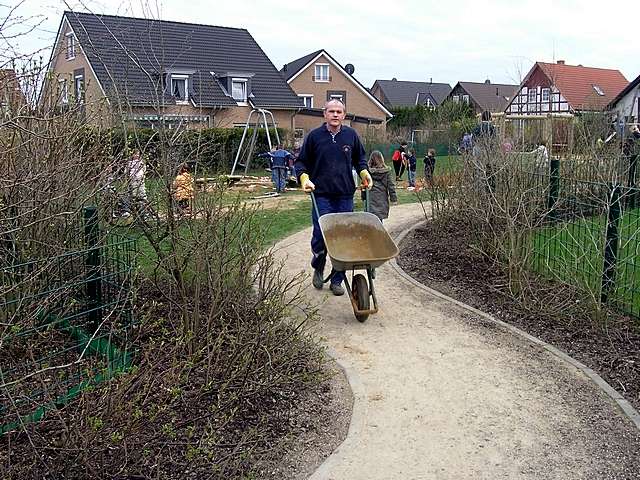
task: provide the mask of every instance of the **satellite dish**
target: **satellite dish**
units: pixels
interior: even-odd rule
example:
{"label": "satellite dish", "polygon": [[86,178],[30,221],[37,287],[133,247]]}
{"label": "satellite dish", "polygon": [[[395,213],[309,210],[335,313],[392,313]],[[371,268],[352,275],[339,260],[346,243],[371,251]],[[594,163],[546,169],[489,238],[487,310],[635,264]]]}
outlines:
{"label": "satellite dish", "polygon": [[349,75],[353,75],[355,69],[354,65],[349,63],[350,64],[346,64],[345,69],[345,70]]}

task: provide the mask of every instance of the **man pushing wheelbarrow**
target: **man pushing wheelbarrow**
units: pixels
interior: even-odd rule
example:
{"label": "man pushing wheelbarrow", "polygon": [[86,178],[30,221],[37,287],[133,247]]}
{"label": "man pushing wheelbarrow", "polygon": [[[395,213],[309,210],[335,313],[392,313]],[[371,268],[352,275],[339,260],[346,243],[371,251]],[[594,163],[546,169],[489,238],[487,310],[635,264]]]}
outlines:
{"label": "man pushing wheelbarrow", "polygon": [[[312,257],[311,265],[314,270],[312,283],[315,288],[322,289],[324,283],[329,281],[332,293],[339,296],[345,293],[342,283],[347,285],[356,316],[361,322],[377,310],[371,274],[374,268],[397,254],[397,248],[375,215],[367,213],[353,213],[355,186],[352,170],[358,172],[365,188],[370,189],[374,185],[368,170],[365,150],[355,130],[342,124],[345,117],[345,106],[340,100],[332,100],[325,103],[323,111],[326,123],[310,132],[305,139],[295,166],[303,191],[311,194],[313,201],[312,217],[313,231],[311,242]],[[354,275],[350,286],[346,277],[345,270],[367,269],[369,286],[362,274]],[[333,268],[328,278],[323,277],[328,253],[332,260]],[[369,296],[373,297],[375,309],[369,309]],[[379,248],[377,244],[385,245]]]}

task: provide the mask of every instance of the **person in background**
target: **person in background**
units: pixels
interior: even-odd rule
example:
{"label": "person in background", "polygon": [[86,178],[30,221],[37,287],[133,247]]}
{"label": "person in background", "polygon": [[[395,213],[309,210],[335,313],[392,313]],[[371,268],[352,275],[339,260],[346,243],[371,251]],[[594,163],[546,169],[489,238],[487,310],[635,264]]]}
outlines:
{"label": "person in background", "polygon": [[415,184],[417,164],[417,160],[415,155],[415,151],[413,149],[409,149],[406,155],[406,159],[408,176],[408,185],[407,190],[415,190]]}
{"label": "person in background", "polygon": [[[389,214],[390,204],[397,204],[397,195],[391,169],[385,163],[384,157],[380,151],[375,150],[371,153],[368,163],[369,171],[373,180],[374,184],[369,194],[369,205],[368,211],[374,214],[382,221],[387,218]],[[364,201],[366,197],[366,192],[362,191],[361,196]]]}
{"label": "person in background", "polygon": [[147,197],[145,184],[146,170],[146,165],[140,151],[136,149],[133,152],[127,163],[127,170],[129,182],[129,191],[131,199],[130,205],[134,205],[147,202]]}
{"label": "person in background", "polygon": [[[353,212],[353,198],[356,188],[352,174],[352,167],[356,170],[364,183],[371,189],[374,183],[367,169],[366,153],[357,132],[350,127],[343,125],[346,113],[344,104],[336,99],[325,102],[323,113],[325,123],[312,131],[306,136],[296,163],[296,170],[302,189],[307,193],[313,192],[318,212],[312,207],[313,232],[311,242],[312,259],[310,264],[314,270],[312,282],[315,289],[322,289],[324,268],[327,254],[323,236],[319,226],[318,217],[329,213]],[[330,289],[334,295],[344,295],[342,283],[346,273],[334,270],[331,277]]]}
{"label": "person in background", "polygon": [[192,210],[192,204],[194,196],[194,180],[189,171],[188,165],[186,163],[179,166],[178,174],[175,178],[172,185],[173,195],[176,201],[178,213],[181,215],[190,215]]}
{"label": "person in background", "polygon": [[289,167],[289,160],[292,156],[291,153],[283,149],[282,145],[278,145],[270,152],[266,152],[258,155],[259,158],[270,158],[270,165],[272,180],[277,193],[282,193],[285,191],[287,179],[287,171]]}
{"label": "person in background", "polygon": [[433,176],[435,168],[436,160],[436,153],[434,149],[430,148],[424,158],[424,177],[426,182],[433,182]]}
{"label": "person in background", "polygon": [[393,164],[396,177],[396,182],[400,181],[405,169],[406,162],[405,157],[406,153],[407,143],[403,141],[398,149],[394,153],[392,157]]}

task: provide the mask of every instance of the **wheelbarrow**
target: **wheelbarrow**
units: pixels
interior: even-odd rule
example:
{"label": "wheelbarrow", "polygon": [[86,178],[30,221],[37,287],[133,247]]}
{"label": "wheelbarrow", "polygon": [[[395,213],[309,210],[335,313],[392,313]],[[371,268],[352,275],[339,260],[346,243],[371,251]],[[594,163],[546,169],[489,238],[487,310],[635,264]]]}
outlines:
{"label": "wheelbarrow", "polygon": [[[368,191],[365,189],[365,212],[331,213],[320,216],[318,210],[314,194],[311,193],[312,202],[319,220],[319,224],[332,265],[332,272],[322,283],[329,282],[337,270],[345,272],[344,283],[351,302],[356,319],[361,322],[367,321],[368,315],[378,313],[378,304],[374,287],[375,269],[398,255],[399,251],[397,246],[386,230],[378,217],[368,211]],[[351,271],[352,280],[350,284],[346,273]],[[361,273],[354,272],[366,270],[366,277]],[[372,309],[370,299],[373,303]]]}

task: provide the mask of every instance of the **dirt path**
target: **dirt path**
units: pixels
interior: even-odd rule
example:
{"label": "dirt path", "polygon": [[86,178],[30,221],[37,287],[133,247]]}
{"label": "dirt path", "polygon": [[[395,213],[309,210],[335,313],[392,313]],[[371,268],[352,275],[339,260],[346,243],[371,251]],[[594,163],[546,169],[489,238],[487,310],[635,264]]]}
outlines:
{"label": "dirt path", "polygon": [[[623,479],[640,478],[638,471],[629,471],[630,457],[637,455],[638,431],[612,400],[579,370],[545,350],[422,289],[401,277],[389,263],[378,270],[376,284],[381,311],[363,324],[356,322],[347,298],[330,296],[327,289],[316,291],[310,285],[307,294],[324,302],[321,308],[322,322],[319,333],[338,361],[346,368],[355,397],[352,421],[346,440],[311,478],[339,480],[376,479]],[[310,231],[308,229],[279,242],[279,254],[288,256],[286,263],[289,272],[297,274],[303,266],[308,273]],[[393,207],[387,227],[393,235],[423,219],[420,205]]]}

